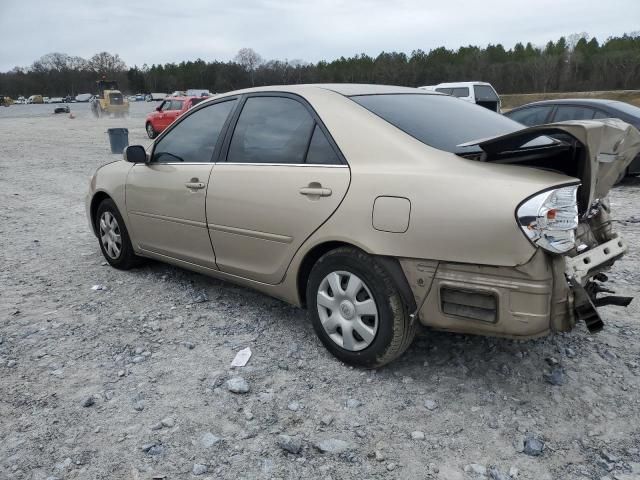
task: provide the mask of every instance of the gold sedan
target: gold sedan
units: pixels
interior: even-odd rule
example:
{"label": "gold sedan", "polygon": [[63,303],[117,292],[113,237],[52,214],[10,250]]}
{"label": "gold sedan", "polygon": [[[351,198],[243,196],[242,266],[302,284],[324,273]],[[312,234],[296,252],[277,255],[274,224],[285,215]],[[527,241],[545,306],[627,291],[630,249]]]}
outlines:
{"label": "gold sedan", "polygon": [[571,122],[528,128],[487,109],[439,93],[404,87],[341,84],[263,87],[226,93],[198,104],[157,138],[149,149],[129,145],[122,160],[102,166],[93,177],[87,199],[87,215],[107,261],[116,268],[130,269],[145,256],[254,288],[307,309],[318,337],[335,356],[354,364],[378,367],[400,356],[411,343],[419,324],[447,331],[524,338],[570,329],[581,319],[594,331],[603,326],[594,304],[629,303],[625,297],[596,297],[603,273],[628,247],[612,229],[606,195],[618,176],[640,150],[640,133],[620,120]]}

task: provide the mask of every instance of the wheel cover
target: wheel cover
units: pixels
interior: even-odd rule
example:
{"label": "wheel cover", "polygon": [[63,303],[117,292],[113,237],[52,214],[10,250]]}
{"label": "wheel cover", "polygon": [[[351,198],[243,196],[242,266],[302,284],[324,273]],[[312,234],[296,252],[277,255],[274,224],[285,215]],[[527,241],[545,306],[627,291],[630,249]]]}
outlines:
{"label": "wheel cover", "polygon": [[317,294],[317,309],[321,323],[326,333],[336,345],[350,351],[360,351],[371,345],[377,334],[379,322],[379,315],[375,300],[368,286],[355,274],[345,271],[335,271],[328,274],[320,283]]}
{"label": "wheel cover", "polygon": [[149,137],[152,137],[154,134],[154,130],[151,124],[149,122],[147,125],[147,133]]}
{"label": "wheel cover", "polygon": [[101,215],[99,224],[100,234],[100,240],[105,252],[110,259],[117,260],[122,252],[122,242],[120,229],[117,221],[111,212],[106,211]]}

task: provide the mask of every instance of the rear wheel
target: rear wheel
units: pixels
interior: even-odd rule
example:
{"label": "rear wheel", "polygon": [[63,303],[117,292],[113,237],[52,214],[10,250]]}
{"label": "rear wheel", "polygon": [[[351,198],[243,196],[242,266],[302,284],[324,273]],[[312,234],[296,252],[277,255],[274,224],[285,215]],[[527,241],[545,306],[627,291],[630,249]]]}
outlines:
{"label": "rear wheel", "polygon": [[157,135],[157,133],[150,122],[147,122],[146,126],[146,130],[147,134],[150,139],[154,139]]}
{"label": "rear wheel", "polygon": [[125,224],[114,202],[110,199],[106,199],[101,202],[96,213],[95,222],[101,250],[105,258],[110,265],[118,269],[127,270],[139,265],[141,260],[134,252]]}
{"label": "rear wheel", "polygon": [[323,255],[313,267],[307,285],[306,297],[312,323],[317,334],[327,349],[337,357],[347,363],[370,367],[380,367],[399,357],[410,345],[415,335],[417,324],[410,321],[408,311],[394,282],[385,269],[378,264],[374,258],[355,248],[340,248]]}

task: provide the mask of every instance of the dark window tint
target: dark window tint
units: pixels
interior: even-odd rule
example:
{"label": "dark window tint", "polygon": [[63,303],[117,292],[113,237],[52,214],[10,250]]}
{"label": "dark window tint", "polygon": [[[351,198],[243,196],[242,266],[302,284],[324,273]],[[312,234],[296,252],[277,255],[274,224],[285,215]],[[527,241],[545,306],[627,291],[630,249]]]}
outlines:
{"label": "dark window tint", "polygon": [[487,85],[474,85],[474,93],[477,101],[498,101],[498,97],[492,87]]}
{"label": "dark window tint", "polygon": [[552,106],[540,106],[538,107],[530,107],[507,113],[506,116],[516,121],[528,126],[533,126],[546,123],[549,114],[553,108]]}
{"label": "dark window tint", "polygon": [[[423,143],[442,150],[459,153],[465,153],[479,150],[477,146],[459,147],[457,145],[475,140],[502,135],[522,129],[522,125],[494,112],[471,103],[446,96],[427,94],[382,94],[375,95],[352,96],[351,99]],[[528,146],[535,146],[540,140],[534,140]],[[542,144],[550,143],[548,139],[542,138]]]}
{"label": "dark window tint", "polygon": [[469,95],[469,88],[465,87],[459,87],[457,88],[453,88],[451,94],[452,96],[459,97],[468,97]]}
{"label": "dark window tint", "polygon": [[554,121],[557,122],[571,120],[583,120],[592,119],[595,113],[594,109],[586,107],[570,105],[566,105],[562,106],[559,106],[556,111]]}
{"label": "dark window tint", "polygon": [[228,152],[227,161],[239,163],[278,163],[297,164],[304,163],[305,155],[314,124],[314,120],[304,106],[299,102],[290,98],[276,97],[249,97],[246,102],[239,117]]}
{"label": "dark window tint", "polygon": [[320,127],[316,125],[310,142],[306,160],[306,164],[339,164],[341,163],[339,159]]}
{"label": "dark window tint", "polygon": [[158,142],[154,149],[153,162],[211,162],[215,147],[225,122],[237,100],[232,100],[205,107],[184,118]]}
{"label": "dark window tint", "polygon": [[172,100],[171,105],[171,110],[181,110],[183,106],[183,101],[181,100]]}
{"label": "dark window tint", "polygon": [[451,95],[453,90],[452,88],[436,88],[436,91],[442,93],[446,94]]}
{"label": "dark window tint", "polygon": [[598,110],[596,110],[593,118],[595,119],[614,118],[612,115],[602,111]]}

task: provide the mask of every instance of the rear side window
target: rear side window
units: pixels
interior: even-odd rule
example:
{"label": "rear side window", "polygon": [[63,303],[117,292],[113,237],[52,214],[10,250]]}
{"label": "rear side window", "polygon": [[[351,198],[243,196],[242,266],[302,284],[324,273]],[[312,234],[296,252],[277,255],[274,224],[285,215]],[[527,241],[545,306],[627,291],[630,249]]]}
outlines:
{"label": "rear side window", "polygon": [[246,101],[240,115],[231,140],[227,157],[227,162],[242,163],[257,163],[300,164],[305,162],[305,157],[315,123],[310,114],[302,104],[294,99],[282,97],[250,97]]}
{"label": "rear side window", "polygon": [[569,105],[558,106],[555,116],[554,121],[557,122],[571,120],[582,120],[593,119],[595,113],[594,109],[588,107]]}
{"label": "rear side window", "polygon": [[354,96],[349,98],[411,136],[426,144],[439,149],[456,153],[466,153],[479,150],[477,146],[458,147],[459,144],[501,135],[523,129],[522,125],[504,116],[485,108],[447,96],[428,94],[382,94]]}
{"label": "rear side window", "polygon": [[553,108],[553,106],[540,106],[536,107],[531,107],[516,111],[507,113],[506,116],[527,126],[531,126],[540,125],[546,123],[549,114]]}
{"label": "rear side window", "polygon": [[498,101],[498,97],[492,87],[488,85],[474,85],[474,93],[477,101]]}
{"label": "rear side window", "polygon": [[456,88],[453,88],[451,94],[453,96],[461,98],[469,97],[469,88],[467,87],[460,87]]}
{"label": "rear side window", "polygon": [[316,164],[320,165],[325,164],[339,164],[341,163],[339,159],[320,127],[316,125],[310,142],[307,154],[306,161],[307,164]]}
{"label": "rear side window", "polygon": [[437,92],[446,94],[451,95],[453,90],[452,88],[444,88],[440,87],[442,88],[436,88],[436,90]]}
{"label": "rear side window", "polygon": [[596,110],[593,118],[595,119],[614,118],[616,118],[611,115],[599,110]]}
{"label": "rear side window", "polygon": [[207,98],[208,97],[202,97],[200,98],[194,98],[191,100],[191,104],[190,107],[192,107],[196,105]]}
{"label": "rear side window", "polygon": [[185,117],[178,123],[164,136],[159,140],[154,149],[152,161],[157,163],[196,162],[211,162],[217,142],[226,120],[236,103],[236,99],[207,106]]}

